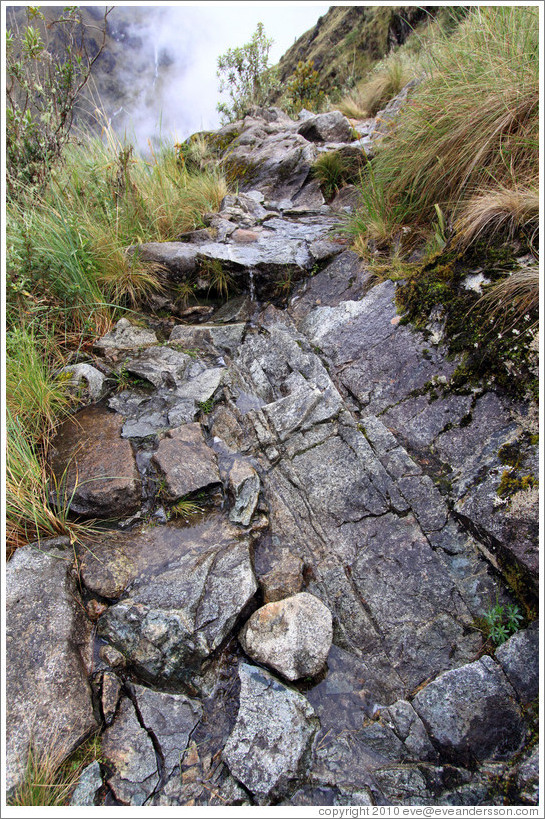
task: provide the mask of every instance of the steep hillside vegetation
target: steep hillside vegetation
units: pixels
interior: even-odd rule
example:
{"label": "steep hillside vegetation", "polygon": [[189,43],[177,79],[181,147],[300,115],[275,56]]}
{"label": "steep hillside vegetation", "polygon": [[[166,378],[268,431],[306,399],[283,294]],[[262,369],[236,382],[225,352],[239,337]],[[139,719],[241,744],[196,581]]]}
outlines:
{"label": "steep hillside vegetation", "polygon": [[367,73],[377,60],[381,59],[393,48],[404,43],[415,27],[435,17],[439,9],[431,6],[427,7],[401,6],[397,7],[333,6],[326,14],[320,17],[316,25],[297,40],[281,59],[278,66],[280,81],[282,86],[294,72],[299,61],[312,61],[320,76],[321,87],[333,100],[351,88]]}

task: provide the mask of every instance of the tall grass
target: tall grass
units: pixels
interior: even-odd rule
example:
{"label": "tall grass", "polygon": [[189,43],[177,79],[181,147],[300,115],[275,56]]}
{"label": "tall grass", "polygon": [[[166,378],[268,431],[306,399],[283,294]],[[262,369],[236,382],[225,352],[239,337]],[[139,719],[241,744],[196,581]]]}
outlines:
{"label": "tall grass", "polygon": [[63,162],[52,173],[49,185],[38,199],[32,190],[14,202],[8,202],[8,294],[25,287],[49,300],[48,307],[67,308],[66,321],[78,323],[92,310],[101,312],[104,320],[117,307],[135,307],[149,291],[160,289],[160,271],[139,261],[137,256],[125,253],[128,245],[150,241],[174,240],[179,234],[202,224],[203,213],[217,210],[228,188],[219,171],[211,170],[188,172],[174,148],[163,148],[148,159],[134,156],[132,148],[123,146],[110,131],[103,139],[89,139],[66,150]]}
{"label": "tall grass", "polygon": [[539,34],[538,29],[539,13],[536,7],[514,6],[474,7],[452,36],[439,38],[423,61],[427,77],[401,112],[392,133],[384,139],[373,162],[376,184],[385,194],[384,210],[398,207],[405,226],[429,225],[434,217],[437,204],[449,219],[456,217],[471,198],[488,190],[511,189],[535,186],[538,169]]}
{"label": "tall grass", "polygon": [[138,307],[150,291],[161,289],[161,269],[140,263],[137,255],[125,252],[130,244],[174,239],[181,233],[202,224],[203,213],[217,210],[228,188],[219,170],[188,171],[174,147],[161,149],[146,159],[134,155],[131,148],[121,144],[111,131],[105,131],[102,139],[87,139],[66,149],[63,160],[52,170],[50,180],[38,195],[35,189],[18,192],[17,198],[7,202],[7,340],[6,344],[7,442],[6,496],[9,550],[38,537],[65,534],[76,537],[81,527],[68,518],[69,498],[52,509],[49,504],[48,475],[45,464],[50,437],[72,405],[53,374],[76,351],[81,351],[109,329],[119,309]]}
{"label": "tall grass", "polygon": [[347,117],[358,119],[363,119],[375,116],[384,105],[399,93],[415,73],[415,65],[396,54],[384,61],[346,97],[341,101],[337,107]]}

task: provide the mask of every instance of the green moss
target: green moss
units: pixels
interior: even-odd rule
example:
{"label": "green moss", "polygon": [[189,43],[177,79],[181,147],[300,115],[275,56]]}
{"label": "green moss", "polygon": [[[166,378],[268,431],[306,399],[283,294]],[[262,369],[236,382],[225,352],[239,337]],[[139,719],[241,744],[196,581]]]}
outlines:
{"label": "green moss", "polygon": [[[433,312],[440,308],[445,324],[445,336],[450,354],[463,357],[451,378],[450,390],[465,393],[475,384],[496,385],[513,397],[521,399],[529,392],[538,394],[538,380],[532,369],[528,346],[524,341],[522,332],[504,329],[505,316],[496,317],[490,314],[490,307],[478,294],[461,286],[468,271],[480,267],[488,281],[495,282],[516,266],[513,247],[509,245],[494,246],[481,242],[465,254],[450,252],[436,254],[431,260],[412,273],[405,283],[398,288],[396,295],[397,310],[403,314],[402,323],[411,323],[425,334]],[[530,318],[537,320],[537,315]]]}
{"label": "green moss", "polygon": [[506,443],[499,449],[498,454],[501,463],[515,468],[519,467],[521,459],[520,445],[518,441],[516,442]]}

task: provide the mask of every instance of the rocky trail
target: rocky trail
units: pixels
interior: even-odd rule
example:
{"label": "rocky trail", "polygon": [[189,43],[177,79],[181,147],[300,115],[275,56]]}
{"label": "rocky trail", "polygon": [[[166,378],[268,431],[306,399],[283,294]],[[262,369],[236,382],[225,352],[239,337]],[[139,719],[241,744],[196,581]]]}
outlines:
{"label": "rocky trail", "polygon": [[[102,730],[102,762],[85,769],[73,805],[469,805],[536,804],[538,769],[535,734],[538,681],[538,622],[525,615],[523,627],[493,653],[479,626],[491,606],[524,602],[530,612],[537,592],[537,522],[509,509],[496,494],[504,469],[500,448],[517,445],[521,472],[537,475],[537,454],[520,425],[526,408],[483,385],[455,391],[450,384],[458,362],[448,357],[440,326],[424,334],[401,322],[395,306],[396,283],[373,279],[338,228],[357,193],[349,186],[327,205],[309,168],[320,151],[338,148],[370,153],[395,107],[357,126],[360,138],[338,112],[291,120],[277,109],[262,110],[217,132],[216,140],[242,181],[204,228],[168,242],[130,249],[165,268],[165,294],[152,296],[147,321],[124,318],[94,346],[96,355],[69,368],[69,375],[88,397],[87,404],[65,423],[55,438],[51,469],[76,514],[105,521],[104,528],[76,547],[63,538],[19,548],[7,566],[8,789],[20,780],[29,745],[67,752],[98,728]],[[204,296],[213,277],[240,292],[221,306],[181,306],[173,295],[189,277]]]}

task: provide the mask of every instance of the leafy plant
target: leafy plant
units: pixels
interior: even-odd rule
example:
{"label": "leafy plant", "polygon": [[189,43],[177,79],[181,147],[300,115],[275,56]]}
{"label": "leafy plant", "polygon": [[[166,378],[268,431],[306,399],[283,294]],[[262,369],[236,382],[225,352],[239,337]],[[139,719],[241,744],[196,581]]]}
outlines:
{"label": "leafy plant", "polygon": [[496,601],[496,604],[484,613],[483,618],[488,638],[497,646],[502,644],[513,634],[519,630],[523,622],[524,618],[518,606],[514,604],[508,604],[504,606]]}
{"label": "leafy plant", "polygon": [[49,21],[38,7],[30,6],[26,8],[26,22],[21,25],[14,10],[9,16],[6,34],[6,162],[8,192],[13,196],[18,195],[21,185],[43,183],[52,165],[59,157],[69,138],[77,102],[106,43],[106,21],[111,9],[106,9],[102,21],[99,44],[88,38],[80,9],[76,6],[65,7],[55,19]]}
{"label": "leafy plant", "polygon": [[204,401],[198,402],[198,407],[205,415],[211,412],[214,406],[214,401],[212,397]]}
{"label": "leafy plant", "polygon": [[260,21],[250,41],[243,46],[228,50],[225,54],[219,56],[217,74],[220,79],[220,93],[228,91],[231,103],[220,102],[217,107],[224,123],[242,118],[252,105],[261,105],[265,104],[271,91],[277,86],[275,71],[269,66],[268,59],[273,40],[266,37],[263,25]]}
{"label": "leafy plant", "polygon": [[320,111],[325,102],[325,93],[320,87],[320,74],[314,67],[314,61],[310,59],[304,62],[299,61],[294,72],[287,80],[286,97],[283,101],[288,112],[293,115],[297,115],[303,108],[315,112]]}

